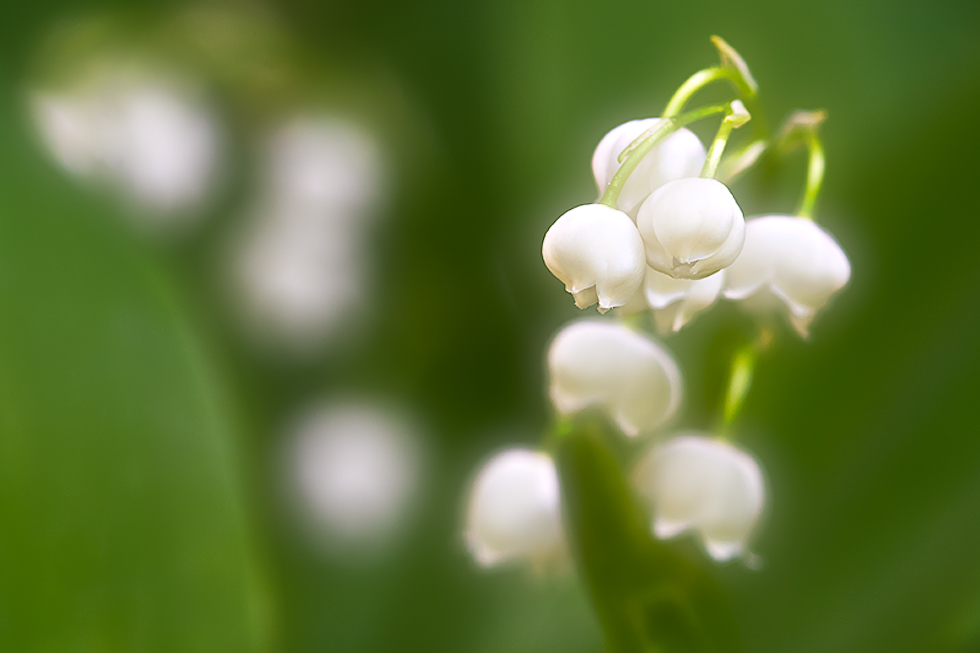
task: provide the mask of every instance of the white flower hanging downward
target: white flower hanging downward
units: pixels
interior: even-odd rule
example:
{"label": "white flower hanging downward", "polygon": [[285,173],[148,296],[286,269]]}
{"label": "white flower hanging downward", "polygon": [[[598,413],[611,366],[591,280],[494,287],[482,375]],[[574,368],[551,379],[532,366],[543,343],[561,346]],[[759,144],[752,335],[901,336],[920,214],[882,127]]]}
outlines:
{"label": "white flower hanging downward", "polygon": [[728,188],[714,179],[730,133],[750,120],[751,116],[740,101],[735,100],[723,108],[725,113],[707,156],[700,177],[676,180],[665,184],[652,193],[642,204],[637,215],[637,226],[644,241],[648,265],[652,268],[677,279],[703,279],[730,265],[741,251],[744,238],[744,221],[742,212]]}
{"label": "white flower hanging downward", "polygon": [[694,530],[700,535],[709,554],[718,561],[727,560],[745,553],[748,540],[761,515],[766,497],[762,474],[755,460],[748,454],[725,442],[694,432],[682,433],[655,447],[642,459],[634,470],[632,480],[639,493],[653,505],[654,513],[652,529],[657,537],[667,539],[689,530]]}
{"label": "white flower hanging downward", "polygon": [[645,267],[643,242],[632,220],[624,212],[599,204],[590,204],[573,208],[561,216],[546,233],[543,244],[543,258],[548,269],[565,284],[566,290],[572,294],[578,307],[585,308],[597,302],[601,312],[626,304],[642,283]]}
{"label": "white flower hanging downward", "polygon": [[473,484],[468,505],[466,536],[467,546],[475,559],[481,566],[490,567],[510,560],[521,559],[540,564],[561,555],[565,548],[560,512],[560,496],[558,476],[553,460],[547,454],[526,449],[514,448],[497,454],[483,466]]}
{"label": "white flower hanging downward", "polygon": [[[625,183],[616,203],[618,208],[634,216],[641,203],[656,189],[670,181],[698,175],[705,161],[705,150],[699,139],[689,130],[682,128],[667,137],[646,154]],[[604,191],[621,164],[618,159],[620,153],[642,134],[662,123],[660,117],[630,121],[616,127],[604,136],[595,150],[592,161],[593,174],[600,193]]]}
{"label": "white flower hanging downward", "polygon": [[747,221],[745,247],[738,259],[727,271],[725,297],[733,300],[756,299],[750,306],[767,309],[766,295],[782,301],[789,310],[791,323],[802,336],[807,337],[810,325],[817,311],[827,303],[830,297],[846,285],[850,277],[850,265],[846,255],[834,239],[810,219],[801,217],[767,216]]}
{"label": "white flower hanging downward", "polygon": [[618,323],[595,320],[582,320],[565,327],[554,339],[549,350],[550,394],[556,409],[563,414],[571,414],[590,406],[603,407],[627,436],[636,436],[642,431],[650,431],[663,424],[675,413],[681,399],[681,377],[675,362],[661,347],[651,340]]}
{"label": "white flower hanging downward", "polygon": [[725,275],[724,270],[702,279],[695,280],[675,279],[648,267],[643,289],[646,302],[652,310],[657,328],[662,332],[672,331],[677,332],[692,319],[695,314],[707,308],[715,302],[723,287]]}
{"label": "white flower hanging downward", "polygon": [[636,223],[645,244],[648,264],[658,271],[678,279],[700,279],[713,274],[733,263],[742,249],[745,225],[742,212],[728,188],[714,179],[690,178],[671,182],[658,189],[640,207]]}
{"label": "white flower hanging downward", "polygon": [[822,111],[812,112],[800,111],[789,116],[782,129],[780,139],[783,149],[789,149],[800,144],[806,145],[808,153],[807,180],[796,217],[777,215],[754,218],[747,223],[745,246],[741,255],[728,272],[724,294],[729,299],[742,300],[753,309],[767,310],[773,298],[781,300],[789,309],[791,323],[803,337],[808,337],[810,324],[816,314],[832,296],[846,285],[850,277],[850,264],[846,255],[836,241],[811,219],[824,176],[825,164],[823,148],[817,133],[827,114]]}

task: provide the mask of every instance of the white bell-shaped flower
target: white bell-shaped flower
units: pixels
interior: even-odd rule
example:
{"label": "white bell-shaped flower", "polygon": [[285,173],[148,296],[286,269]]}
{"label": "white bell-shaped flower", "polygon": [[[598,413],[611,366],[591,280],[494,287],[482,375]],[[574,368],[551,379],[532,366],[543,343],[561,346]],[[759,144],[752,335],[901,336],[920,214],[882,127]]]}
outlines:
{"label": "white bell-shaped flower", "polygon": [[727,271],[724,294],[726,298],[737,300],[752,298],[748,305],[768,309],[767,298],[776,297],[788,307],[792,324],[803,337],[808,337],[809,326],[817,311],[827,303],[830,297],[846,285],[850,277],[850,265],[846,255],[836,241],[818,225],[806,218],[782,216],[765,216],[749,220],[746,224],[745,246],[737,260]]}
{"label": "white bell-shaped flower", "polygon": [[565,284],[566,290],[572,294],[578,307],[583,309],[598,301],[600,313],[626,304],[642,283],[645,267],[644,247],[640,235],[630,217],[621,211],[599,204],[588,204],[571,209],[561,216],[546,233],[543,244],[543,258],[548,269]]}
{"label": "white bell-shaped flower", "polygon": [[743,245],[745,226],[742,212],[728,188],[716,180],[696,177],[669,182],[658,189],[641,205],[637,219],[637,226],[645,244],[647,263],[655,269],[678,279],[701,279],[731,265],[739,255]]}
{"label": "white bell-shaped flower", "polygon": [[[706,155],[705,149],[695,134],[683,127],[659,143],[646,155],[627,180],[617,201],[617,207],[631,215],[635,214],[641,203],[655,190],[669,181],[697,176],[703,166]],[[641,135],[661,122],[660,117],[630,121],[616,127],[604,136],[595,150],[592,161],[593,175],[600,192],[604,191],[621,164],[618,160],[619,154]]]}
{"label": "white bell-shaped flower", "polygon": [[681,395],[681,377],[676,363],[656,342],[618,323],[598,320],[581,320],[568,325],[556,335],[549,350],[550,394],[557,411],[563,414],[571,414],[590,406],[599,406],[605,409],[625,434],[631,437],[656,428],[673,416],[679,406]]}
{"label": "white bell-shaped flower", "polygon": [[468,548],[475,559],[481,566],[490,567],[510,560],[519,559],[541,564],[561,556],[565,549],[565,541],[561,519],[559,479],[552,458],[544,453],[514,447],[497,454],[482,467],[474,481],[469,499],[465,537]]}
{"label": "white bell-shaped flower", "polygon": [[694,432],[680,434],[652,448],[639,462],[632,474],[632,480],[639,493],[652,504],[654,511],[652,530],[657,537],[664,539],[673,537],[687,530],[694,530],[700,535],[709,554],[716,560],[727,560],[746,553],[747,543],[762,513],[765,499],[765,487],[761,471],[753,457],[728,443]]}
{"label": "white bell-shaped flower", "polygon": [[714,303],[722,291],[725,275],[723,270],[702,279],[674,279],[648,266],[643,288],[645,300],[653,312],[655,323],[661,332],[678,331],[691,320],[694,315],[707,308]]}

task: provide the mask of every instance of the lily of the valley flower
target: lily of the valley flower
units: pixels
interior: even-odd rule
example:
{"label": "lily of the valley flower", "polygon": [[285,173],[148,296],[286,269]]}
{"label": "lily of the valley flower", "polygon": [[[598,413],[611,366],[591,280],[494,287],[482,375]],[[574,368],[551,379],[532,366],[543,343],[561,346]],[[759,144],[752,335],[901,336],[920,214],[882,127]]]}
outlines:
{"label": "lily of the valley flower", "polygon": [[[635,214],[641,203],[655,190],[669,181],[697,176],[704,163],[706,152],[698,137],[687,129],[682,128],[669,136],[650,151],[625,183],[617,201],[617,207],[631,215]],[[592,168],[595,180],[600,192],[604,190],[620,166],[618,155],[646,131],[657,126],[663,120],[658,117],[640,120],[633,120],[620,125],[609,132],[602,138],[593,155]]]}
{"label": "lily of the valley flower", "polygon": [[552,458],[544,453],[518,448],[501,452],[488,461],[479,472],[472,487],[468,506],[466,536],[467,547],[479,565],[489,567],[511,560],[520,559],[540,564],[561,555],[565,548],[560,512],[560,492],[557,472]]}
{"label": "lily of the valley flower", "polygon": [[672,331],[677,332],[692,319],[695,314],[709,307],[719,296],[723,287],[725,275],[724,270],[702,279],[693,280],[685,279],[676,279],[648,267],[643,288],[644,295],[646,302],[652,310],[657,328],[662,332]]}
{"label": "lily of the valley flower", "polygon": [[603,407],[625,434],[632,437],[660,426],[675,413],[681,399],[681,377],[676,364],[667,352],[652,340],[618,323],[595,320],[582,320],[566,326],[554,339],[549,350],[550,394],[558,413],[571,414],[590,406]]}
{"label": "lily of the valley flower", "polygon": [[696,531],[702,539],[708,553],[716,560],[727,560],[746,553],[746,545],[761,515],[765,499],[765,489],[762,474],[755,460],[747,453],[727,443],[695,432],[680,434],[652,448],[641,460],[633,472],[632,480],[639,493],[653,505],[654,513],[652,529],[657,537],[667,539],[689,530]]}
{"label": "lily of the valley flower", "polygon": [[160,227],[175,226],[193,217],[182,213],[201,204],[213,188],[220,162],[221,147],[219,126],[209,106],[188,90],[189,82],[159,72],[156,77],[135,76],[114,68],[108,68],[74,90],[62,93],[37,92],[34,97],[33,110],[42,138],[58,163],[73,174],[83,177],[102,177],[135,203],[146,223]]}
{"label": "lily of the valley flower", "polygon": [[413,516],[422,486],[425,455],[420,435],[405,416],[378,402],[348,399],[332,401],[311,407],[299,414],[295,429],[288,440],[290,448],[290,475],[304,516],[318,539],[338,553],[349,554],[378,552],[396,541]]}
{"label": "lily of the valley flower", "polygon": [[832,237],[811,220],[805,218],[782,216],[766,216],[749,220],[746,225],[745,245],[740,256],[727,272],[724,294],[726,298],[737,300],[752,298],[751,306],[767,307],[766,297],[775,296],[788,307],[792,324],[803,337],[808,337],[809,326],[818,310],[826,304],[830,297],[846,285],[850,276],[850,266],[847,256]]}
{"label": "lily of the valley flower", "polygon": [[543,244],[543,258],[548,269],[565,284],[567,291],[572,294],[578,307],[583,309],[598,301],[600,313],[626,304],[642,283],[645,266],[643,242],[633,222],[625,213],[601,204],[590,204],[573,208],[561,216],[546,233]]}
{"label": "lily of the valley flower", "polygon": [[659,271],[678,279],[701,279],[731,265],[738,256],[743,244],[745,227],[742,212],[728,188],[714,179],[700,178],[688,178],[667,183],[654,192],[640,207],[637,219],[637,225],[645,245],[648,265]]}

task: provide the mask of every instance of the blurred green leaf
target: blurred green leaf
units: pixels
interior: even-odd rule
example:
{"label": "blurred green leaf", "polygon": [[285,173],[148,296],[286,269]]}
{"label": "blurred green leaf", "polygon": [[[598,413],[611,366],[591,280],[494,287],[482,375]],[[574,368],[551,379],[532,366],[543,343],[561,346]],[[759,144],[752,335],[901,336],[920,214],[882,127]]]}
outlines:
{"label": "blurred green leaf", "polygon": [[20,121],[8,111],[17,103],[4,95],[2,103],[0,223],[0,651],[157,651],[244,652],[260,650],[264,636],[255,562],[247,536],[229,416],[212,369],[154,258],[84,195],[70,190],[65,179],[44,168],[22,137],[11,136]]}

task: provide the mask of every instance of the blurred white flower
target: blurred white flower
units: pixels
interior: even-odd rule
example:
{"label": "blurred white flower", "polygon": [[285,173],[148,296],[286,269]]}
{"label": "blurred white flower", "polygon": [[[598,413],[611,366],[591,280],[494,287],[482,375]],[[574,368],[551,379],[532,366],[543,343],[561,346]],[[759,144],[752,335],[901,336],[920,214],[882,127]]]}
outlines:
{"label": "blurred white flower", "polygon": [[549,349],[550,394],[556,409],[563,414],[571,414],[590,406],[602,406],[626,435],[631,436],[657,428],[673,416],[679,406],[681,395],[681,376],[676,364],[667,352],[652,340],[616,322],[593,320],[580,320],[565,327],[555,337]]}
{"label": "blurred white flower", "polygon": [[561,556],[566,549],[561,518],[559,481],[553,460],[545,453],[518,448],[513,448],[497,454],[482,467],[473,483],[468,504],[465,538],[468,548],[479,565],[489,567],[515,559],[526,560],[540,565]]}
{"label": "blurred white flower", "polygon": [[200,205],[213,188],[219,165],[220,142],[218,125],[209,107],[199,100],[186,81],[160,73],[136,75],[107,68],[71,92],[36,92],[33,97],[34,118],[43,141],[57,162],[71,174],[81,177],[98,177],[115,187],[141,211],[140,217],[160,225],[172,225],[183,221],[177,214]]}
{"label": "blurred white flower", "polygon": [[357,321],[366,308],[368,284],[364,247],[359,234],[350,234],[348,228],[324,222],[316,217],[283,213],[276,207],[270,207],[254,216],[238,255],[236,273],[247,316],[260,334],[266,339],[299,352],[309,352]]}
{"label": "blurred white flower", "polygon": [[640,461],[632,473],[632,480],[639,493],[652,504],[654,512],[652,530],[658,538],[671,538],[687,530],[694,530],[700,535],[709,554],[716,560],[726,560],[745,554],[748,541],[761,515],[765,499],[765,488],[762,474],[755,460],[748,454],[727,443],[700,433],[678,433],[670,439],[653,447]]}
{"label": "blurred white flower", "polygon": [[234,272],[247,317],[265,341],[301,354],[315,354],[324,344],[354,331],[353,327],[361,322],[370,307],[371,266],[369,235],[385,184],[380,149],[375,140],[360,127],[336,117],[297,117],[279,126],[266,141],[264,173],[258,204],[238,252]]}
{"label": "blurred white flower", "polygon": [[808,337],[809,326],[818,310],[826,304],[830,297],[846,285],[850,277],[850,265],[846,255],[834,239],[813,221],[805,218],[782,216],[765,216],[749,220],[746,224],[745,245],[738,259],[728,268],[724,293],[726,298],[737,300],[754,299],[748,306],[768,310],[767,297],[774,297],[783,302],[789,310],[790,321],[801,336]]}
{"label": "blurred white flower", "polygon": [[723,270],[702,279],[676,279],[648,267],[644,282],[643,291],[646,302],[652,310],[657,327],[662,332],[672,331],[676,332],[689,322],[695,314],[707,308],[716,301],[724,285],[725,271]]}
{"label": "blurred white flower", "polygon": [[375,204],[384,191],[383,166],[378,145],[374,137],[357,125],[341,118],[325,116],[321,117],[298,117],[279,128],[269,139],[266,176],[269,194],[273,201],[292,210],[311,211],[324,211],[324,218],[363,219],[371,215],[365,212]]}
{"label": "blurred white flower", "polygon": [[95,173],[103,159],[102,146],[99,141],[102,131],[99,127],[98,109],[94,102],[84,98],[56,95],[37,92],[34,96],[32,106],[35,121],[42,140],[57,163],[70,173],[77,176],[87,176]]}
{"label": "blurred white flower", "polygon": [[109,141],[105,156],[108,167],[123,181],[123,185],[139,204],[160,212],[174,211],[199,203],[208,191],[218,156],[217,130],[211,116],[204,107],[162,85],[149,84],[120,93],[114,129],[107,130],[115,142]]}
{"label": "blurred white flower", "polygon": [[[697,176],[704,164],[706,152],[699,139],[689,130],[682,128],[669,136],[653,148],[643,159],[626,181],[617,201],[618,208],[633,216],[640,205],[653,191],[670,181]],[[593,155],[592,164],[593,175],[600,192],[604,191],[621,164],[618,160],[619,154],[641,135],[661,122],[659,117],[639,120],[633,120],[620,125],[609,132],[602,138]]]}
{"label": "blurred white flower", "polygon": [[598,301],[600,313],[626,304],[642,283],[645,266],[643,243],[635,225],[626,213],[600,204],[587,204],[568,210],[549,229],[543,241],[543,258],[548,269],[565,284],[566,290],[572,294],[578,307],[583,309]]}
{"label": "blurred white flower", "polygon": [[714,179],[688,178],[667,183],[655,191],[640,207],[636,224],[644,241],[648,265],[676,279],[699,279],[709,276],[733,263],[742,248],[745,228],[742,212],[728,188]]}
{"label": "blurred white flower", "polygon": [[337,402],[316,407],[301,415],[291,438],[290,475],[297,491],[303,513],[316,532],[328,539],[330,544],[346,549],[353,547],[376,547],[388,543],[404,525],[414,505],[421,478],[422,456],[418,435],[406,422],[388,409],[365,402]]}

